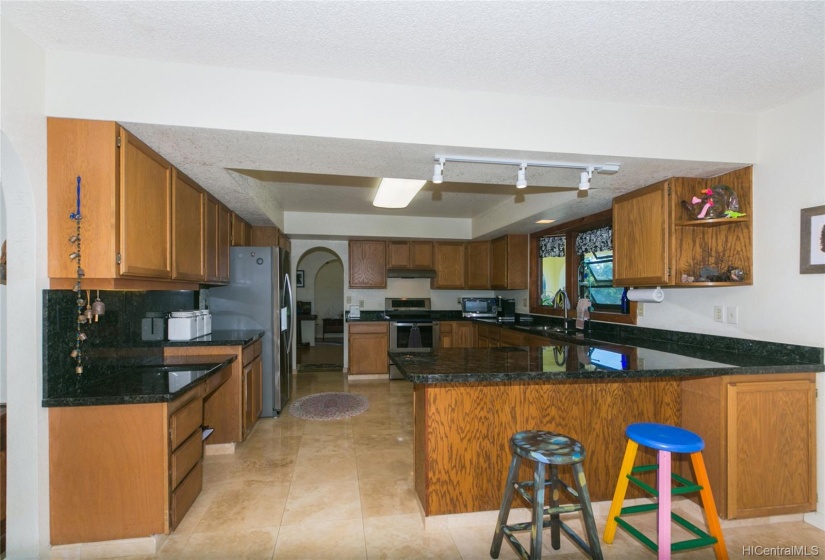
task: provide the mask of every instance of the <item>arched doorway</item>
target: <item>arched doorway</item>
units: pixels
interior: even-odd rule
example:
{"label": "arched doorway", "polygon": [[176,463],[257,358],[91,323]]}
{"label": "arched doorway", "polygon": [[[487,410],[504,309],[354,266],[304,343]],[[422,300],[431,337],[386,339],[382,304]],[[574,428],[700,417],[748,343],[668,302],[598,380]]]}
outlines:
{"label": "arched doorway", "polygon": [[344,285],[344,271],[343,262],[335,252],[325,247],[314,247],[303,253],[296,266],[296,296],[301,336],[298,342],[296,357],[298,373],[314,371],[344,370],[343,321],[344,312],[342,296]]}

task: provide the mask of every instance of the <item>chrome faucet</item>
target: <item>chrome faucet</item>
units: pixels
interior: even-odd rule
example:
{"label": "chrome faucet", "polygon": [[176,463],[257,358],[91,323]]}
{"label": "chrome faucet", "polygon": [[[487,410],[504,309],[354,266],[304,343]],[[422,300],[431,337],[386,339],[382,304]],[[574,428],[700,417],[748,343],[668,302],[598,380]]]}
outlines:
{"label": "chrome faucet", "polygon": [[558,290],[555,294],[553,299],[555,307],[563,310],[563,325],[564,329],[569,329],[568,324],[567,311],[571,309],[571,304],[568,296],[563,288]]}

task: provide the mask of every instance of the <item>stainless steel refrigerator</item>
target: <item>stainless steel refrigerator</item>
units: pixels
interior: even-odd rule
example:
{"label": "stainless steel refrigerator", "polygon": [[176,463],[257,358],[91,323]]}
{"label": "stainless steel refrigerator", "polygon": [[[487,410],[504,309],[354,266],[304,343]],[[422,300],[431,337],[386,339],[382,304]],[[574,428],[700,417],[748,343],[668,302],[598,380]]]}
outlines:
{"label": "stainless steel refrigerator", "polygon": [[289,252],[278,247],[232,247],[230,251],[230,282],[228,286],[211,288],[209,292],[209,308],[211,312],[213,330],[264,330],[262,353],[263,379],[262,383],[263,397],[262,417],[278,416],[290,398],[291,392],[291,349],[294,336],[294,294],[289,276],[290,266]]}

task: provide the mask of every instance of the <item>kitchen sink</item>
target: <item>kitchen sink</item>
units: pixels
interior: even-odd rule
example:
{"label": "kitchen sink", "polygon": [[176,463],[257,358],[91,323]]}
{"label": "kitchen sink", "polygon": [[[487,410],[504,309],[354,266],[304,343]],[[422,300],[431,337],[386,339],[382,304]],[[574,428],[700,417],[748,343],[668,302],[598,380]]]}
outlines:
{"label": "kitchen sink", "polygon": [[531,332],[543,333],[546,332],[551,333],[572,334],[576,333],[576,328],[565,328],[560,326],[542,325],[515,325],[516,328],[521,329],[527,330]]}

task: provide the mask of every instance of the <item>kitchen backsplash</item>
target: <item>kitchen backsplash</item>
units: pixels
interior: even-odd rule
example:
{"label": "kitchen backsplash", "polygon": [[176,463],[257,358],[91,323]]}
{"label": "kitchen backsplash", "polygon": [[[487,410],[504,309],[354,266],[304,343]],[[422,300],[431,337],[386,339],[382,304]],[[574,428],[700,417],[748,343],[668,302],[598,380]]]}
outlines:
{"label": "kitchen backsplash", "polygon": [[[43,345],[44,395],[59,394],[65,384],[82,384],[93,383],[97,378],[95,364],[129,351],[131,355],[150,358],[162,352],[162,348],[156,343],[141,341],[141,321],[147,311],[166,312],[176,310],[198,308],[198,291],[100,291],[100,299],[106,304],[105,314],[100,316],[98,322],[85,325],[83,331],[88,337],[82,347],[83,351],[84,373],[79,376],[74,372],[75,360],[69,354],[75,346],[77,309],[75,292],[69,290],[43,290]],[[97,293],[94,289],[90,294],[93,302]]]}
{"label": "kitchen backsplash", "polygon": [[345,295],[351,297],[351,304],[358,304],[361,300],[365,301],[361,309],[370,310],[384,310],[384,299],[388,297],[424,297],[431,298],[431,305],[433,310],[461,310],[460,297],[493,297],[499,295],[503,297],[516,299],[517,311],[522,312],[527,312],[527,307],[522,305],[524,300],[527,296],[527,290],[431,290],[429,279],[413,279],[387,278],[387,289],[345,289]]}

